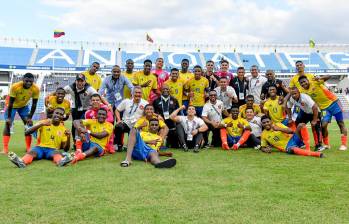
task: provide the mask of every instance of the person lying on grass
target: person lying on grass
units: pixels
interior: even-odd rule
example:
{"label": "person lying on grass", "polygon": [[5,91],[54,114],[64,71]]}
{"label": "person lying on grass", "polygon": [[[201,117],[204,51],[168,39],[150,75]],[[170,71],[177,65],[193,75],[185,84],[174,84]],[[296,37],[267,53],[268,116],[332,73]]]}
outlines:
{"label": "person lying on grass", "polygon": [[149,161],[156,168],[170,168],[176,166],[176,159],[172,158],[162,161],[160,161],[158,151],[161,145],[163,140],[159,134],[159,120],[155,118],[151,118],[149,121],[149,131],[139,131],[135,128],[131,129],[128,141],[127,150],[126,160],[122,161],[120,165],[123,167],[127,167],[131,165],[132,158],[136,160]]}
{"label": "person lying on grass", "polygon": [[295,131],[294,131],[281,123],[273,123],[268,116],[264,115],[261,119],[262,125],[264,129],[261,136],[261,151],[268,153],[272,152],[270,145],[278,149],[279,151],[284,152],[291,154],[294,154],[306,156],[323,157],[323,154],[320,152],[315,152],[308,150],[304,150],[300,148],[304,146],[303,140],[307,138],[309,139],[309,135],[304,134],[303,132],[305,125],[304,123],[300,123],[297,127]]}
{"label": "person lying on grass", "polygon": [[81,160],[83,160],[87,157],[93,156],[99,157],[103,155],[107,145],[110,137],[113,131],[113,124],[106,122],[107,114],[107,110],[101,107],[97,113],[97,119],[75,120],[74,125],[77,131],[77,135],[80,139],[80,141],[76,141],[76,143],[81,142],[83,145],[76,145],[76,152],[72,163],[75,163]]}
{"label": "person lying on grass", "polygon": [[24,168],[28,165],[34,160],[39,160],[43,159],[52,160],[58,166],[63,166],[69,163],[73,159],[67,154],[65,157],[58,149],[63,149],[66,151],[68,151],[70,147],[70,131],[66,129],[62,123],[65,111],[63,108],[56,108],[53,112],[52,119],[42,120],[32,127],[26,130],[25,134],[29,135],[37,131],[39,132],[38,141],[38,145],[34,147],[21,158],[18,157],[14,152],[10,152],[8,156],[10,161],[20,168]]}

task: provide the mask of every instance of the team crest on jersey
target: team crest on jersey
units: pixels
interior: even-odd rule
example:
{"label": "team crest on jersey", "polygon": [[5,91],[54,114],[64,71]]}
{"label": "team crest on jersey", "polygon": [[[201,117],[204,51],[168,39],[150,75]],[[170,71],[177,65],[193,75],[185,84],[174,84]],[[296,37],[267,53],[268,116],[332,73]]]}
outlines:
{"label": "team crest on jersey", "polygon": [[221,105],[218,105],[218,108],[221,109]]}
{"label": "team crest on jersey", "polygon": [[60,136],[62,136],[62,132],[61,131],[57,131],[57,135]]}
{"label": "team crest on jersey", "polygon": [[301,102],[301,106],[305,106],[304,102]]}
{"label": "team crest on jersey", "polygon": [[138,107],[142,110],[145,108],[143,107],[145,106],[141,105]]}

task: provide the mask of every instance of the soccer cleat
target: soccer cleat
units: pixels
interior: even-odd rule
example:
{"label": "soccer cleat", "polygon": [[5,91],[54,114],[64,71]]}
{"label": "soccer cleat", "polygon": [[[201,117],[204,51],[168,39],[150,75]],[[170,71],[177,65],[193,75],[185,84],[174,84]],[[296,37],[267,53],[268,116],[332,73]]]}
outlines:
{"label": "soccer cleat", "polygon": [[260,150],[261,149],[261,145],[257,145],[259,146],[255,146],[254,149],[256,150]]}
{"label": "soccer cleat", "polygon": [[236,144],[234,144],[232,148],[234,150],[238,150],[239,146]]}
{"label": "soccer cleat", "polygon": [[62,167],[66,165],[72,161],[73,159],[74,158],[69,155],[67,155],[61,159],[57,165],[57,166]]}
{"label": "soccer cleat", "polygon": [[155,168],[171,168],[175,166],[176,164],[176,159],[172,158],[171,158],[167,160],[165,160],[163,161],[154,165]]}
{"label": "soccer cleat", "polygon": [[316,147],[316,151],[321,151],[319,152],[326,150],[326,147],[322,145],[320,145]]}
{"label": "soccer cleat", "polygon": [[326,149],[330,149],[331,148],[330,145],[325,145],[324,143],[323,147]]}
{"label": "soccer cleat", "polygon": [[196,145],[193,150],[194,153],[199,153],[200,150],[198,145]]}
{"label": "soccer cleat", "polygon": [[320,158],[324,158],[325,156],[322,152],[319,157]]}
{"label": "soccer cleat", "polygon": [[127,160],[125,160],[121,162],[120,165],[122,167],[129,167],[131,164],[132,163]]}
{"label": "soccer cleat", "polygon": [[8,156],[9,160],[19,168],[25,168],[26,166],[22,159],[21,159],[13,152],[9,152]]}
{"label": "soccer cleat", "polygon": [[347,146],[345,145],[341,145],[339,148],[339,150],[343,151],[347,150]]}

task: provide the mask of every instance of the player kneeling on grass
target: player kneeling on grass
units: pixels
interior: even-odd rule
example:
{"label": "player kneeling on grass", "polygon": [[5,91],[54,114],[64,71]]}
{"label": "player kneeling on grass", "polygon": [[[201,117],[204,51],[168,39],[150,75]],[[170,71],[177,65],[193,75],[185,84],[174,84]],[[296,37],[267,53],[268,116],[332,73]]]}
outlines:
{"label": "player kneeling on grass", "polygon": [[[233,106],[231,109],[229,117],[226,118],[222,120],[221,124],[223,128],[220,131],[221,138],[222,144],[222,148],[225,150],[233,149],[236,150],[247,141],[251,133],[251,128],[248,122],[248,121],[243,118],[239,117],[239,110],[238,106]],[[233,145],[231,149],[229,145]]]}
{"label": "player kneeling on grass", "polygon": [[176,161],[173,157],[164,161],[160,161],[158,151],[161,145],[163,140],[159,134],[158,135],[159,129],[159,120],[155,118],[149,119],[149,129],[147,132],[143,131],[139,132],[136,128],[132,128],[130,132],[128,142],[126,159],[120,165],[123,167],[127,167],[131,165],[132,158],[136,160],[150,161],[152,165],[156,168],[170,168],[176,166]]}
{"label": "player kneeling on grass", "polygon": [[34,159],[37,160],[45,159],[49,160],[53,160],[57,166],[63,166],[70,162],[72,159],[69,155],[63,156],[61,152],[57,150],[62,149],[68,151],[70,147],[70,131],[66,129],[62,123],[63,117],[65,112],[63,108],[56,108],[52,115],[52,119],[43,120],[27,130],[26,130],[25,134],[28,135],[38,131],[39,135],[38,140],[39,144],[31,149],[28,153],[25,154],[23,158],[19,158],[14,152],[10,152],[8,156],[11,162],[15,164],[18,168],[24,168],[31,163]]}
{"label": "player kneeling on grass", "polygon": [[77,135],[79,139],[76,139],[76,152],[72,163],[76,163],[76,162],[84,159],[93,155],[97,157],[102,156],[107,145],[110,137],[113,131],[113,124],[106,122],[107,114],[107,110],[103,108],[100,108],[97,113],[97,119],[75,120],[74,125],[77,131]]}
{"label": "player kneeling on grass", "polygon": [[271,149],[270,145],[278,149],[279,151],[284,152],[291,154],[294,154],[306,156],[323,157],[323,154],[320,152],[315,152],[301,149],[300,147],[304,146],[302,137],[301,132],[305,125],[304,123],[299,123],[295,131],[294,131],[281,123],[272,123],[271,119],[265,115],[261,119],[262,125],[264,129],[261,136],[261,151],[268,153],[270,153]]}

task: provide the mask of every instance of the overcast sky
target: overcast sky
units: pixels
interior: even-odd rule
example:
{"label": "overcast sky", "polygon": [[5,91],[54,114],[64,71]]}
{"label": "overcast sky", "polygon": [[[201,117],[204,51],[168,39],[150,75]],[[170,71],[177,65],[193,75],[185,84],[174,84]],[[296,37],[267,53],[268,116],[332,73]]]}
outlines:
{"label": "overcast sky", "polygon": [[145,32],[149,34],[156,42],[167,43],[181,43],[185,42],[204,43],[307,43],[310,38],[314,39],[316,43],[349,43],[349,27],[348,19],[349,5],[348,0],[266,0],[262,1],[252,0],[247,1],[237,0],[165,0],[161,1],[149,0],[39,0],[26,1],[12,0],[2,2],[2,12],[0,16],[0,36],[45,39],[52,39],[54,29],[63,29],[66,33],[65,40],[108,41],[145,41]]}

